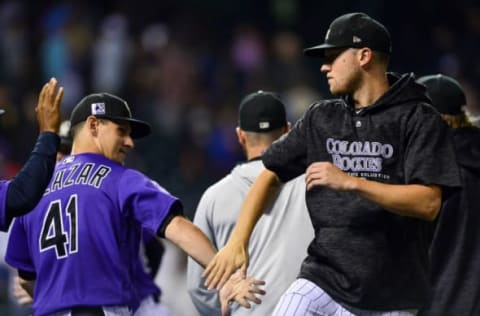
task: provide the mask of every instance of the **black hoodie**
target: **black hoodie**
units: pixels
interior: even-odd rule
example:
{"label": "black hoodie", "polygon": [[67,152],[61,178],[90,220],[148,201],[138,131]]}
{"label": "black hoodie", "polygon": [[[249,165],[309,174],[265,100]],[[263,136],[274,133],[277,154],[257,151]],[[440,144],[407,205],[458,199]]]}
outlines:
{"label": "black hoodie", "polygon": [[480,129],[472,127],[453,130],[456,154],[461,173],[462,189],[446,201],[436,222],[436,228],[430,252],[432,262],[431,279],[433,286],[433,294],[431,306],[419,315],[443,316],[456,315],[480,315],[480,235],[479,231],[480,223]]}
{"label": "black hoodie", "polygon": [[[445,188],[458,186],[460,182],[452,143],[446,125],[436,111],[428,103],[424,87],[416,83],[413,74],[407,74],[401,77],[391,74],[389,77],[391,88],[373,104],[359,112],[355,110],[349,98],[325,100],[314,103],[288,134],[270,146],[262,157],[265,166],[276,174],[283,182],[303,173],[312,162],[328,161],[350,175],[390,184],[436,184]],[[306,200],[316,237],[310,245],[299,276],[315,283],[339,303],[362,309],[387,311],[419,308],[427,302],[429,295],[428,272],[428,245],[425,232],[427,222],[415,218],[397,215],[362,197],[354,192],[337,191],[319,186],[306,192]]]}

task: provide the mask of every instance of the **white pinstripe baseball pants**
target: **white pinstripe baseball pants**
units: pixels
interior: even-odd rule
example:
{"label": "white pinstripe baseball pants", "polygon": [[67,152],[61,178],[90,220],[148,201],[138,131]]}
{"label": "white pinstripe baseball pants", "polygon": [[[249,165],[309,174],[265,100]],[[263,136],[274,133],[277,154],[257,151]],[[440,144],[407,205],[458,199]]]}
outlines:
{"label": "white pinstripe baseball pants", "polygon": [[308,280],[300,278],[294,281],[282,296],[276,306],[272,316],[413,316],[417,314],[415,310],[393,311],[383,312],[362,310],[348,307],[348,310],[344,307],[333,300],[330,296],[314,283]]}

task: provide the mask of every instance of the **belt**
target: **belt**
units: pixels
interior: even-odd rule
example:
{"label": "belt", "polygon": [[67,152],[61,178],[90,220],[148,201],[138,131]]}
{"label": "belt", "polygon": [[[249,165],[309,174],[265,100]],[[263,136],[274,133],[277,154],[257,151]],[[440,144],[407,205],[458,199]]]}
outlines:
{"label": "belt", "polygon": [[101,306],[96,306],[94,307],[75,307],[71,309],[71,316],[105,316],[103,309]]}

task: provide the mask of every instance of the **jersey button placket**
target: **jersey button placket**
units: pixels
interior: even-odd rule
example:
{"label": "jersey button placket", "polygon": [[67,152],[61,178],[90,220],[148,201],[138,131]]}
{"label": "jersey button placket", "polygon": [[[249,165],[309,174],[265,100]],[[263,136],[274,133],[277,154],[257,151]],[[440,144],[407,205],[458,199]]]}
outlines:
{"label": "jersey button placket", "polygon": [[353,125],[355,126],[356,132],[359,137],[363,137],[368,136],[368,118],[367,118],[363,116],[357,116],[355,117],[354,118]]}

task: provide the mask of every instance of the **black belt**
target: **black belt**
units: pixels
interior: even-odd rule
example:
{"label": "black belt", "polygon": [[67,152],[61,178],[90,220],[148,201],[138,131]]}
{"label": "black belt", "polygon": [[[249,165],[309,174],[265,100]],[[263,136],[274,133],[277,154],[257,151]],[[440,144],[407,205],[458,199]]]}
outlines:
{"label": "black belt", "polygon": [[99,306],[95,306],[97,307],[75,307],[71,309],[71,316],[105,316],[104,311],[103,313],[103,308]]}

